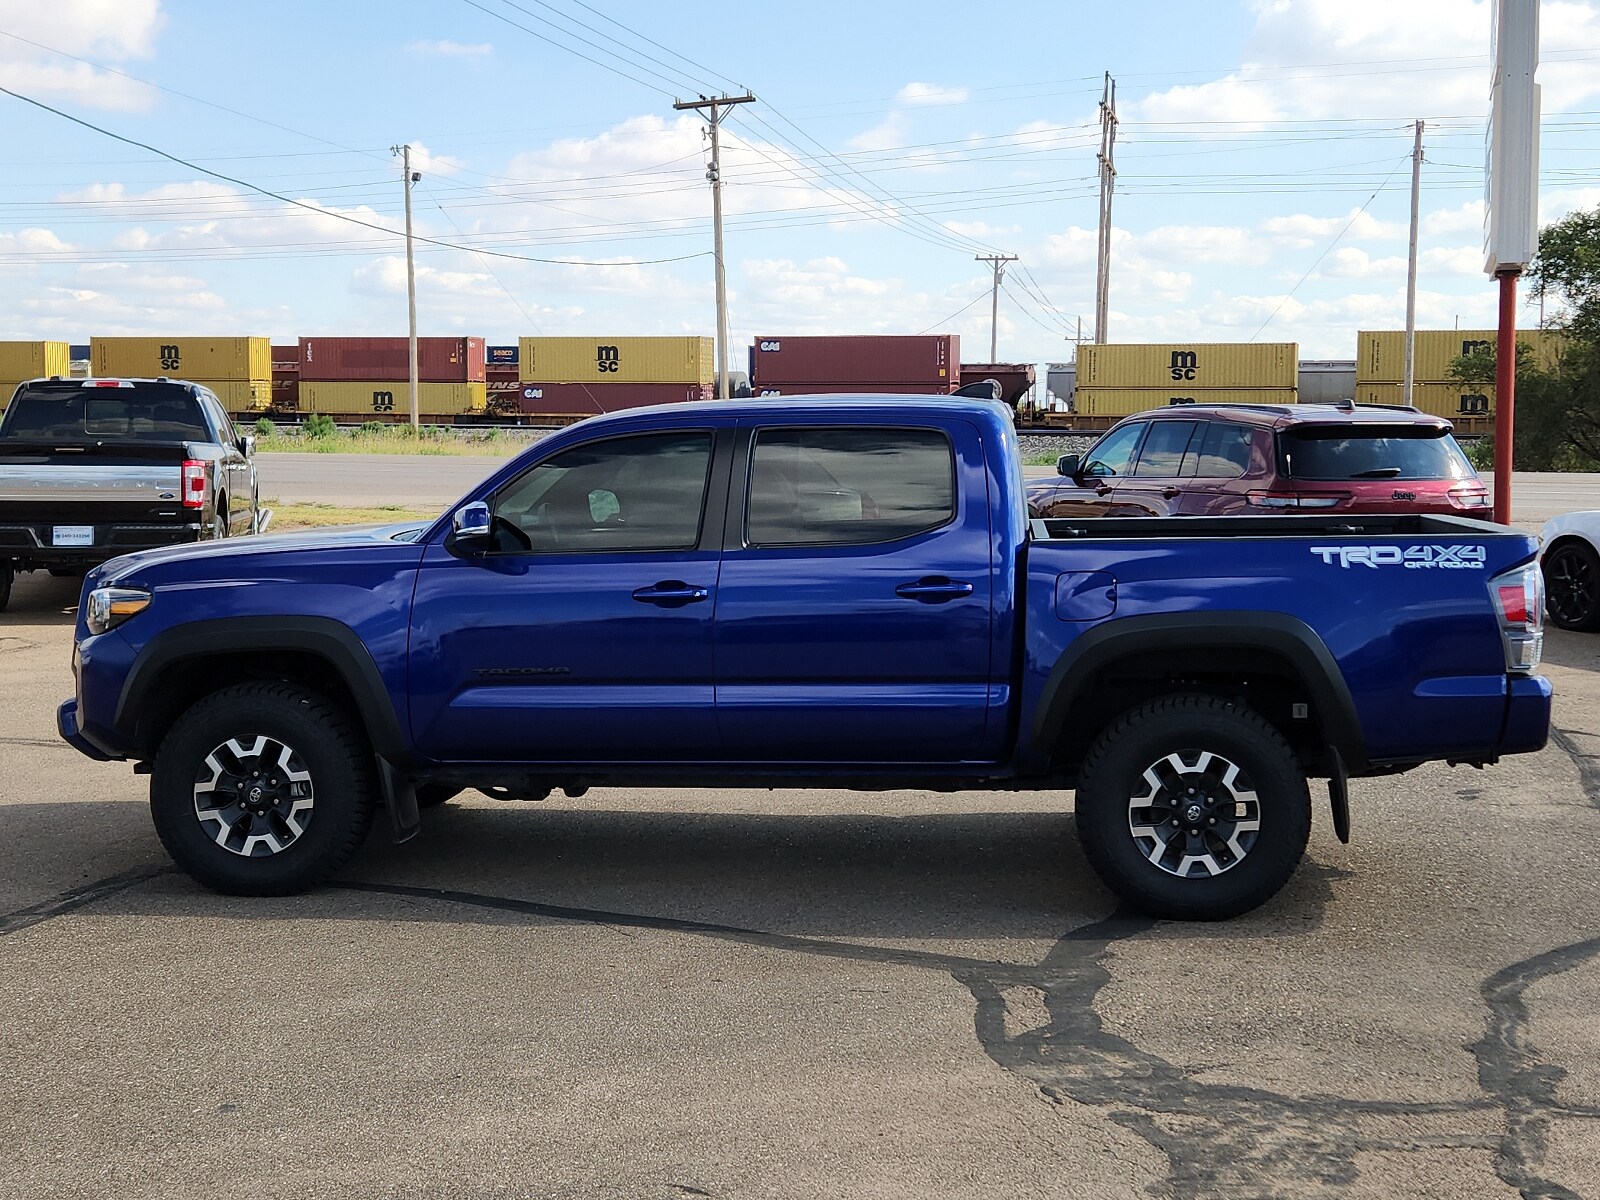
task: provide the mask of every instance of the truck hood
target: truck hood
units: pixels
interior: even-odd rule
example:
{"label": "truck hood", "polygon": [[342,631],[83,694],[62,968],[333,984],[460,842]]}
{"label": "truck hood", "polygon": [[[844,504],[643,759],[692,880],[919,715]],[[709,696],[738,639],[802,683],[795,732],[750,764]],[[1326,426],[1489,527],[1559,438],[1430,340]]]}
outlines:
{"label": "truck hood", "polygon": [[145,550],[113,559],[89,573],[89,586],[112,581],[130,580],[141,573],[180,564],[188,568],[184,573],[187,578],[245,576],[254,573],[246,560],[331,551],[347,557],[368,548],[374,551],[393,551],[397,544],[416,543],[432,522],[409,522],[379,525],[342,526],[323,529],[261,535]]}

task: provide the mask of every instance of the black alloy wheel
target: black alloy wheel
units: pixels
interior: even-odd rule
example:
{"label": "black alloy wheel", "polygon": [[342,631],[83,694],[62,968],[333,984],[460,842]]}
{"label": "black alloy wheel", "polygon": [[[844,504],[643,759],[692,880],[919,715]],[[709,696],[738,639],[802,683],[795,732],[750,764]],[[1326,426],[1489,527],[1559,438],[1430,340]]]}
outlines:
{"label": "black alloy wheel", "polygon": [[1103,731],[1085,756],[1076,790],[1075,817],[1088,861],[1110,888],[1134,907],[1153,916],[1189,920],[1219,920],[1245,913],[1273,897],[1295,872],[1303,855],[1310,831],[1310,803],[1305,774],[1292,748],[1274,726],[1248,707],[1218,695],[1180,695],[1147,702],[1125,713]]}
{"label": "black alloy wheel", "polygon": [[201,883],[219,892],[244,895],[284,895],[303,891],[324,881],[345,863],[367,833],[375,806],[374,758],[364,733],[348,711],[314,692],[289,683],[264,681],[226,687],[201,699],[178,718],[159,745],[151,781],[151,809],[158,836],[177,864]]}
{"label": "black alloy wheel", "polygon": [[1559,543],[1547,553],[1542,563],[1546,592],[1546,609],[1552,623],[1564,629],[1583,631],[1592,631],[1600,627],[1600,555],[1586,543],[1574,540]]}

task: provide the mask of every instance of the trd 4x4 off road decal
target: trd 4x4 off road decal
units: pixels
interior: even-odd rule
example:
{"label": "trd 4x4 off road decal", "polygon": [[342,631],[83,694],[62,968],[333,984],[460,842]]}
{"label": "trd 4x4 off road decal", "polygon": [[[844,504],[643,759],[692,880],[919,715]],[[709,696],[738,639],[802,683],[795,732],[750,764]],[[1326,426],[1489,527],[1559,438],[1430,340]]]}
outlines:
{"label": "trd 4x4 off road decal", "polygon": [[1399,566],[1410,569],[1426,568],[1453,569],[1484,569],[1486,561],[1486,547],[1470,545],[1425,545],[1406,547],[1391,545],[1310,546],[1310,553],[1320,557],[1325,564],[1348,569],[1354,566],[1373,568]]}

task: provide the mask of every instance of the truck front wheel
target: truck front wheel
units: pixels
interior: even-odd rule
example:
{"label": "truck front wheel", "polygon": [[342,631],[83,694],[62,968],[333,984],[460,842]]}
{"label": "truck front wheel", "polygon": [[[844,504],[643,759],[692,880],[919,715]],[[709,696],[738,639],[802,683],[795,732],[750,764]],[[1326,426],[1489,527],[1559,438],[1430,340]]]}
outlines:
{"label": "truck front wheel", "polygon": [[326,880],[348,860],[367,832],[375,805],[371,748],[347,712],[315,693],[288,683],[256,682],[226,687],[198,701],[177,720],[161,743],[151,777],[151,810],[159,838],[176,863],[203,885],[231,895],[284,895],[304,891]]}
{"label": "truck front wheel", "polygon": [[1146,914],[1176,919],[1217,921],[1247,912],[1274,896],[1293,874],[1303,856],[1310,829],[1310,803],[1305,776],[1291,747],[1271,724],[1252,711],[1218,696],[1190,695],[1149,702],[1126,713],[1101,733],[1084,760],[1076,795],[1076,822],[1090,864],[1113,891]]}

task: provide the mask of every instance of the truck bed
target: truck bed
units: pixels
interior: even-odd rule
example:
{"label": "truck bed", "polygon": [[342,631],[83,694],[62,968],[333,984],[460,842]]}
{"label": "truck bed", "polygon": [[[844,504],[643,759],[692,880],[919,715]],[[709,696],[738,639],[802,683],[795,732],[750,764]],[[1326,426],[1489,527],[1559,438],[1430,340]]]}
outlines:
{"label": "truck bed", "polygon": [[1106,517],[1089,519],[1041,518],[1030,520],[1030,534],[1033,541],[1182,540],[1234,538],[1377,537],[1526,537],[1519,531],[1486,521],[1463,517],[1413,513],[1397,514],[1285,515],[1201,517]]}

